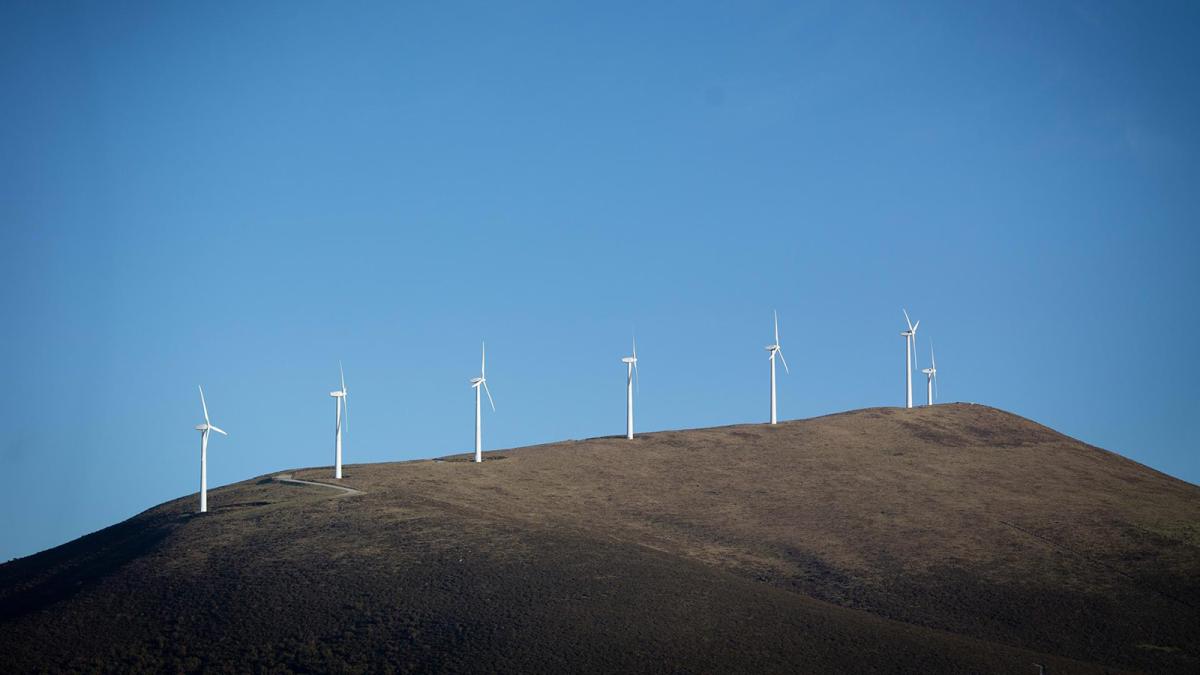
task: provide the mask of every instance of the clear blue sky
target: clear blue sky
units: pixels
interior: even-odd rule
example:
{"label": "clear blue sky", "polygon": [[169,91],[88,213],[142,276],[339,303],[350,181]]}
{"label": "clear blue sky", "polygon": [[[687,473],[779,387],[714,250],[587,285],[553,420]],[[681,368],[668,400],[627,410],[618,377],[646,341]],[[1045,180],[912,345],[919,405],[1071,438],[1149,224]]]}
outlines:
{"label": "clear blue sky", "polygon": [[0,393],[0,561],[52,546],[198,489],[197,384],[204,384],[214,422],[230,432],[210,444],[210,483],[219,485],[289,468],[332,463],[332,391],[343,359],[351,393],[346,462],[405,460],[470,450],[479,341],[486,338],[497,413],[484,415],[486,449],[623,432],[624,355],[636,326],[642,371],[638,427],[651,430],[762,421],[767,413],[767,357],[772,308],[778,308],[790,376],[780,376],[780,416],[787,419],[903,402],[903,305],[918,319],[922,367],[935,340],[945,401],[977,401],[1013,411],[1191,482],[1198,482],[1200,222],[1200,11],[1195,3],[865,3],[510,3],[21,3],[0,8],[0,302],[6,385]]}

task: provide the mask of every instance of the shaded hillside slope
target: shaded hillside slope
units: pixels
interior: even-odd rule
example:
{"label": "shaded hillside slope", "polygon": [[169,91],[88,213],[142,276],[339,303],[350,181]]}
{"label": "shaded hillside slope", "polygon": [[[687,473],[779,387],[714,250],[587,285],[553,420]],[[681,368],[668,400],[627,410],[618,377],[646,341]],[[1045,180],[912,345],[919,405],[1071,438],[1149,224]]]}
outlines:
{"label": "shaded hillside slope", "polygon": [[[0,667],[23,673],[41,668],[183,669],[520,670],[858,672],[1037,672],[1032,663],[1045,663],[1049,673],[1118,670],[1194,672],[1200,664],[1200,489],[1000,410],[957,404],[915,409],[872,409],[770,426],[748,425],[559,443],[488,454],[482,466],[463,459],[349,466],[342,484],[364,491],[361,495],[261,478],[211,492],[212,513],[194,517],[195,496],[177,500],[64,546],[0,566]],[[329,469],[297,470],[295,478],[327,482]]]}

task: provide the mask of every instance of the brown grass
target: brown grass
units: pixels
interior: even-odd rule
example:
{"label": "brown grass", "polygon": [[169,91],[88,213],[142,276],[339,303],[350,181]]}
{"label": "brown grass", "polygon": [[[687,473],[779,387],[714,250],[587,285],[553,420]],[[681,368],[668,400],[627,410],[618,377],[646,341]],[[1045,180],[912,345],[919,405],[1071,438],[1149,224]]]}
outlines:
{"label": "brown grass", "polygon": [[[777,425],[748,425],[561,443],[490,453],[483,465],[451,460],[348,466],[343,484],[366,493],[354,496],[259,478],[212,492],[213,513],[193,517],[194,497],[176,500],[70,544],[0,567],[0,651],[13,671],[76,669],[450,670],[473,671],[1036,672],[1035,661],[1052,673],[1116,669],[1195,673],[1200,664],[1200,489],[1013,415],[982,406],[945,405],[932,408],[866,410]],[[295,471],[295,478],[328,482],[328,468]]]}

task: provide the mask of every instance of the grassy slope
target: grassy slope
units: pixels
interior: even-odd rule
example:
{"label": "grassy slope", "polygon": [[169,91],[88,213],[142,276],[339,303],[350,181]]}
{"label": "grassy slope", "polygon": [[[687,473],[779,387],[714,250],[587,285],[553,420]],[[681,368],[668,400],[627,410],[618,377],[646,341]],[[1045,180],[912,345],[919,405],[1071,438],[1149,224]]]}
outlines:
{"label": "grassy slope", "polygon": [[[1200,489],[1007,413],[982,406],[948,405],[925,409],[873,409],[771,426],[751,425],[561,443],[495,453],[482,466],[456,460],[349,466],[344,483],[367,493],[359,497],[261,479],[215,490],[209,516],[193,517],[194,497],[177,500],[72,543],[0,567],[0,648],[13,672],[46,667],[182,668],[257,665],[268,668],[518,669],[824,671],[1036,672],[1031,663],[1046,663],[1050,673],[1119,669],[1193,673],[1200,662]],[[297,471],[297,478],[327,480],[328,469]]]}

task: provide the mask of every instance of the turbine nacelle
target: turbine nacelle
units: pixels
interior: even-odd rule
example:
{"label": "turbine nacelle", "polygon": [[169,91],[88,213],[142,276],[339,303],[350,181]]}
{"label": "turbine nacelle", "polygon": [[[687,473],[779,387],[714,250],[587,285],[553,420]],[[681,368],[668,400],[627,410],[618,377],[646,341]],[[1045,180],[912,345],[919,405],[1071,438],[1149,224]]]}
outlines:
{"label": "turbine nacelle", "polygon": [[199,424],[195,426],[195,430],[203,432],[209,431],[213,431],[219,433],[223,435],[229,435],[225,431],[213,425],[209,424]]}
{"label": "turbine nacelle", "polygon": [[346,391],[333,391],[328,394],[332,397],[344,397],[348,394],[347,393]]}
{"label": "turbine nacelle", "polygon": [[637,358],[633,357],[625,357],[621,359],[621,362],[628,364],[633,364],[637,363]]}

